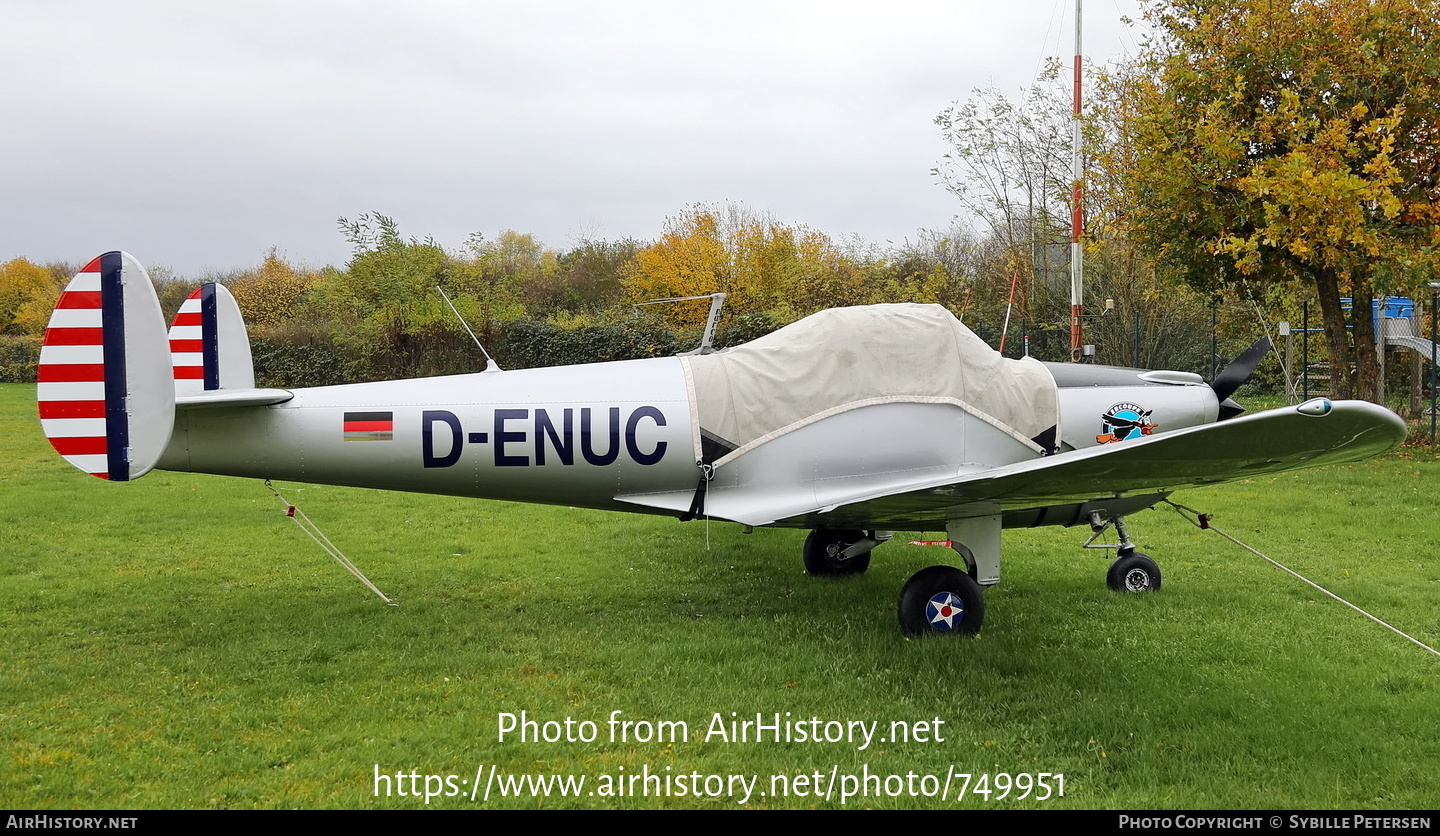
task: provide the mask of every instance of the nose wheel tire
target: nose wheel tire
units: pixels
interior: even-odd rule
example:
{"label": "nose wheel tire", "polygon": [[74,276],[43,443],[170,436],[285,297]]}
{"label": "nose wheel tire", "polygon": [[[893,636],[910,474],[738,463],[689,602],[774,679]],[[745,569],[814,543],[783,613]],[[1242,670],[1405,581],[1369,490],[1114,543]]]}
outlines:
{"label": "nose wheel tire", "polygon": [[982,588],[969,574],[952,566],[938,565],[926,568],[912,576],[902,589],[898,600],[897,615],[902,630],[910,636],[938,633],[961,634],[979,633],[984,617],[985,606]]}
{"label": "nose wheel tire", "polygon": [[1119,555],[1111,565],[1107,573],[1107,584],[1111,590],[1122,592],[1142,592],[1159,590],[1161,586],[1161,573],[1157,564],[1149,556],[1136,552]]}

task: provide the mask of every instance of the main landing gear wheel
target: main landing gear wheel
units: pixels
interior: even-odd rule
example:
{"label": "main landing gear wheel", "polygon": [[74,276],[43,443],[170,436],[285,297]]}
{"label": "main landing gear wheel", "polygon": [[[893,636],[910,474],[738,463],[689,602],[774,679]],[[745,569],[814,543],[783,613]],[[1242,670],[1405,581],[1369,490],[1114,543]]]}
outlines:
{"label": "main landing gear wheel", "polygon": [[1159,590],[1161,586],[1161,573],[1157,564],[1147,555],[1133,551],[1119,555],[1109,568],[1107,575],[1107,584],[1111,590],[1122,592],[1142,592]]}
{"label": "main landing gear wheel", "polygon": [[985,605],[981,586],[966,572],[952,566],[938,565],[921,570],[911,577],[902,589],[898,600],[897,613],[901,628],[909,636],[937,633],[974,634],[980,631],[984,617]]}
{"label": "main landing gear wheel", "polygon": [[803,559],[806,572],[813,576],[828,576],[858,574],[867,570],[871,560],[870,551],[846,559],[843,555],[844,550],[867,537],[863,531],[848,531],[814,530],[808,536],[803,547]]}

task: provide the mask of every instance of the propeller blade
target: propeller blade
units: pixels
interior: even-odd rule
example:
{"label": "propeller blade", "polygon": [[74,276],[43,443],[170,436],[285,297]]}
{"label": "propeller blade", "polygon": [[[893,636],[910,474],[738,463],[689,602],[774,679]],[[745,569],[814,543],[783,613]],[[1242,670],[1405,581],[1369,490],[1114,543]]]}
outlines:
{"label": "propeller blade", "polygon": [[1218,399],[1223,402],[1227,399],[1251,376],[1265,356],[1272,350],[1273,346],[1269,338],[1265,337],[1255,343],[1218,374],[1210,384]]}

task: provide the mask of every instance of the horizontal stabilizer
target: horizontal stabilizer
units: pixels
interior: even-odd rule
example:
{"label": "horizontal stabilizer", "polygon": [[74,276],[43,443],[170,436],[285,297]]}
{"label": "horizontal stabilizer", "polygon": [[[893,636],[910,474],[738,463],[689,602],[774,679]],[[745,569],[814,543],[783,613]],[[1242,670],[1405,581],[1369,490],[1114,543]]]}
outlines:
{"label": "horizontal stabilizer", "polygon": [[256,406],[273,405],[291,400],[294,396],[291,391],[280,389],[255,389],[223,389],[198,394],[176,396],[176,408],[180,410],[195,408]]}

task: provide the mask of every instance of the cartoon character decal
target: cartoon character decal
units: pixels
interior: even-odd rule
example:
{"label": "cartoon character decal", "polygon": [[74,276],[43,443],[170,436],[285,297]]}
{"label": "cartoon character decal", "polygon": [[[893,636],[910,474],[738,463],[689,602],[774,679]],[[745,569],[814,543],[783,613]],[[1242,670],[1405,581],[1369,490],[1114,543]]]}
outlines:
{"label": "cartoon character decal", "polygon": [[1140,438],[1151,434],[1158,425],[1148,422],[1153,410],[1144,410],[1138,405],[1126,401],[1113,405],[1102,418],[1103,434],[1096,436],[1096,441],[1102,444]]}

